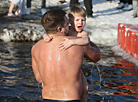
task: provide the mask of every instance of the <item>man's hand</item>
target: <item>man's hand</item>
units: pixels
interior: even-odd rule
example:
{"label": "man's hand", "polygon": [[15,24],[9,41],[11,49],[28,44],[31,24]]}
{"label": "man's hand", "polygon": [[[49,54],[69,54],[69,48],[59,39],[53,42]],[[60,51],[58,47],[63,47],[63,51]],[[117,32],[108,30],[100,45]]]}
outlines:
{"label": "man's hand", "polygon": [[67,38],[63,38],[64,41],[60,43],[59,42],[59,46],[60,50],[63,50],[64,51],[73,45],[71,41],[72,40],[70,40]]}
{"label": "man's hand", "polygon": [[44,34],[43,37],[44,41],[48,43],[49,42],[54,38],[51,36],[46,35],[48,34]]}

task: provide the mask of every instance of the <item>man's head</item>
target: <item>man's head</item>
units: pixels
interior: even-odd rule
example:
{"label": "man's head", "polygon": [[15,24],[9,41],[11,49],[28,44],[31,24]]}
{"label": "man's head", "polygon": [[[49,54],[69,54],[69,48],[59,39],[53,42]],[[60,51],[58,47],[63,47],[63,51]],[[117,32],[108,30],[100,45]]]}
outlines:
{"label": "man's head", "polygon": [[85,10],[82,6],[76,5],[72,7],[68,10],[68,15],[70,23],[73,29],[78,32],[81,32],[85,26],[86,22],[86,11]]}
{"label": "man's head", "polygon": [[68,28],[69,30],[68,24],[68,20],[66,16],[65,17],[66,13],[66,12],[62,10],[58,9],[54,9],[52,10],[51,10],[45,13],[42,18],[41,23],[45,30],[47,34],[55,34],[59,32],[67,34],[66,33],[68,34]]}

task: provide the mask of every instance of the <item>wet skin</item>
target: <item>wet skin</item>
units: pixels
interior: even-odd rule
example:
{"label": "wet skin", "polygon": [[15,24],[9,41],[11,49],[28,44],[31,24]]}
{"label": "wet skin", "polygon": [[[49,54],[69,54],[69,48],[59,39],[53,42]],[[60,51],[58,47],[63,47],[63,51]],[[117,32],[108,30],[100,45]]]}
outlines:
{"label": "wet skin", "polygon": [[[80,100],[82,93],[82,79],[81,68],[83,60],[84,55],[92,61],[98,61],[100,58],[100,54],[99,50],[93,48],[87,45],[85,46],[74,46],[70,48],[65,51],[60,50],[58,47],[58,43],[60,43],[61,42],[63,38],[77,38],[75,37],[60,36],[53,38],[53,40],[51,42],[47,43],[44,42],[44,40],[39,41],[38,43],[33,46],[32,51],[32,60],[33,70],[37,81],[41,83],[43,83],[43,87],[42,94],[43,99],[47,99],[66,100]],[[97,53],[94,52],[97,51]]]}

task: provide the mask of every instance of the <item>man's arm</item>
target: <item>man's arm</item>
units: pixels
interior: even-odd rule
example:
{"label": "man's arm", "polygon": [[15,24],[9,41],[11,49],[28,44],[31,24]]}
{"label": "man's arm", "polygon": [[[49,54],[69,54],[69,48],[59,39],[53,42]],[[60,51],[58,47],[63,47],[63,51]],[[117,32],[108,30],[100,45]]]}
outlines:
{"label": "man's arm", "polygon": [[97,45],[92,42],[89,43],[91,44],[86,45],[85,48],[85,58],[86,58],[91,61],[95,63],[99,61],[101,58],[100,50]]}
{"label": "man's arm", "polygon": [[37,81],[37,82],[42,83],[42,80],[37,66],[34,56],[34,46],[33,46],[31,51],[32,57],[32,67],[35,77]]}

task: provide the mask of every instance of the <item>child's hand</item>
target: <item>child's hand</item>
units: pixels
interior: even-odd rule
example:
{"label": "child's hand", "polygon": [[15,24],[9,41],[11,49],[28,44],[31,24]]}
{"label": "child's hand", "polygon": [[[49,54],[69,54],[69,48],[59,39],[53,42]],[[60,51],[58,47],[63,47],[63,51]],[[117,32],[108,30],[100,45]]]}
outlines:
{"label": "child's hand", "polygon": [[67,38],[62,38],[65,40],[63,42],[59,43],[59,46],[60,50],[64,50],[64,51],[70,47],[72,46],[71,40],[70,40]]}
{"label": "child's hand", "polygon": [[49,35],[45,34],[44,33],[43,38],[45,42],[49,42],[54,38],[51,36],[47,36]]}

